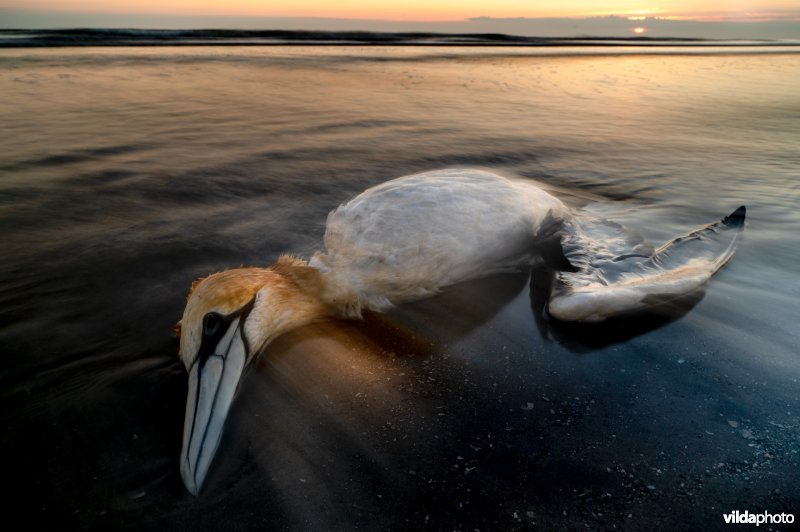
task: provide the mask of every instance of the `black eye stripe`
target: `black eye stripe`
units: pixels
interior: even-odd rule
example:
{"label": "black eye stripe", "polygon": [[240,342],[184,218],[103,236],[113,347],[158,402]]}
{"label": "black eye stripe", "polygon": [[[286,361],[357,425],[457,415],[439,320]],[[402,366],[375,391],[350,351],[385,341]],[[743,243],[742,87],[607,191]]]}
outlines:
{"label": "black eye stripe", "polygon": [[203,318],[202,338],[197,360],[202,368],[209,357],[213,355],[217,345],[227,331],[230,324],[236,317],[239,313],[235,313],[228,316],[224,316],[218,313],[210,312]]}
{"label": "black eye stripe", "polygon": [[225,319],[219,314],[215,312],[211,312],[206,314],[203,321],[203,337],[212,337],[216,335],[218,331],[221,327]]}
{"label": "black eye stripe", "polygon": [[[209,358],[213,355],[217,345],[228,330],[231,323],[239,316],[241,327],[253,308],[255,303],[255,298],[254,298],[240,309],[228,315],[223,315],[217,312],[209,312],[203,318],[201,334],[201,344],[196,357],[192,365],[199,363],[201,369]],[[242,338],[245,344],[246,349],[250,348],[242,329]]]}

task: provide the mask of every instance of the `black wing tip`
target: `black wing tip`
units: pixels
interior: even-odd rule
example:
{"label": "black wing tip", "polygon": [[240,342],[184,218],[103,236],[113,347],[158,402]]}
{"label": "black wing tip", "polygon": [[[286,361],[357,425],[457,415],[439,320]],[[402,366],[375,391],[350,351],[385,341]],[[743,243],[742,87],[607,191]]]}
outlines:
{"label": "black wing tip", "polygon": [[741,225],[744,223],[746,216],[746,206],[742,205],[735,210],[729,215],[723,219],[723,223],[730,226],[736,226]]}

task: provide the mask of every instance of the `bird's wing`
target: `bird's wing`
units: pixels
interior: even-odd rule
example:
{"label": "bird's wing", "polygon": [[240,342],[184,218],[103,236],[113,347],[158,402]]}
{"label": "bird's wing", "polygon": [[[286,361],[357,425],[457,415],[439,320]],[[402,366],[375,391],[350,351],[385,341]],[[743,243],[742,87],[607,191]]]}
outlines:
{"label": "bird's wing", "polygon": [[680,297],[700,287],[732,257],[743,231],[746,211],[744,205],[723,219],[675,240],[656,250],[639,235],[614,222],[600,219],[576,217],[564,225],[561,239],[564,254],[575,270],[558,272],[548,307],[551,316],[566,321],[601,321],[608,317],[651,306],[655,303]]}

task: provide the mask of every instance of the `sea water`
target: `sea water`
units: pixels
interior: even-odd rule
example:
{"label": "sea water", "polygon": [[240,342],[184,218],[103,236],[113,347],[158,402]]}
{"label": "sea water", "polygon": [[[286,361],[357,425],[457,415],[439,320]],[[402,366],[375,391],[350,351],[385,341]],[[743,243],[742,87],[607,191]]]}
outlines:
{"label": "sea water", "polygon": [[[0,50],[0,312],[2,444],[9,509],[28,521],[64,527],[205,528],[262,526],[277,529],[507,529],[515,527],[722,527],[724,512],[799,512],[800,360],[797,331],[800,245],[800,56],[795,49],[382,47],[370,46],[25,48]],[[641,318],[592,327],[563,327],[542,316],[538,272],[487,279],[455,287],[438,297],[357,323],[326,323],[296,331],[270,347],[244,381],[213,468],[199,499],[184,492],[178,466],[187,380],[172,331],[192,280],[223,268],[269,264],[284,252],[307,257],[320,246],[327,212],[369,186],[406,174],[449,167],[475,167],[538,182],[573,206],[637,230],[657,245],[721,218],[743,203],[748,207],[747,231],[735,257],[685,311],[665,319]]]}

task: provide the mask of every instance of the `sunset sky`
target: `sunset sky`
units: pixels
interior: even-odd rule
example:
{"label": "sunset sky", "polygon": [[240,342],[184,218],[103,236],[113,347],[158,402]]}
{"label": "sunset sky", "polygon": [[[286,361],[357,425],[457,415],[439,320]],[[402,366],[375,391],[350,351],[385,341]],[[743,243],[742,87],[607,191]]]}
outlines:
{"label": "sunset sky", "polygon": [[499,33],[536,36],[624,36],[787,39],[800,39],[800,5],[797,0],[611,0],[604,2],[593,0],[564,0],[547,2],[526,0],[304,0],[280,1],[258,0],[139,0],[135,2],[113,3],[106,0],[0,0],[0,28],[71,28],[82,27],[169,29],[198,28],[314,30],[418,31],[448,33]]}
{"label": "sunset sky", "polygon": [[787,18],[800,19],[800,4],[795,0],[612,0],[606,2],[591,0],[561,0],[557,2],[533,2],[529,0],[387,0],[380,1],[358,0],[303,0],[281,1],[255,0],[229,0],[225,2],[206,0],[140,0],[128,3],[112,3],[105,0],[0,0],[0,9],[70,13],[94,13],[237,16],[316,17],[365,19],[432,21],[456,20],[480,16],[489,16],[497,18],[516,17],[587,17],[608,15],[633,16],[641,15],[701,20]]}

